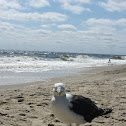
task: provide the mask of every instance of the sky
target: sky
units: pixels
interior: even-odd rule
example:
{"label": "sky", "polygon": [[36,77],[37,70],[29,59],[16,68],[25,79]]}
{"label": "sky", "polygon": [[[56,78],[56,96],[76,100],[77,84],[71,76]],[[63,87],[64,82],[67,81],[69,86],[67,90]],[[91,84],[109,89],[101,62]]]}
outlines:
{"label": "sky", "polygon": [[23,50],[46,51],[66,52],[85,53],[108,54],[115,54],[126,55],[126,0],[0,0],[0,49],[8,49]]}

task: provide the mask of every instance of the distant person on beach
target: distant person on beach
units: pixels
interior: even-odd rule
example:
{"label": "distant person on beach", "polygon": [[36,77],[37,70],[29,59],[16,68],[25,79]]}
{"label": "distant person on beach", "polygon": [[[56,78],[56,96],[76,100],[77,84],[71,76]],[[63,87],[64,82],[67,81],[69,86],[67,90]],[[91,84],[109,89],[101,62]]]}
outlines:
{"label": "distant person on beach", "polygon": [[108,63],[111,63],[111,60],[110,57]]}

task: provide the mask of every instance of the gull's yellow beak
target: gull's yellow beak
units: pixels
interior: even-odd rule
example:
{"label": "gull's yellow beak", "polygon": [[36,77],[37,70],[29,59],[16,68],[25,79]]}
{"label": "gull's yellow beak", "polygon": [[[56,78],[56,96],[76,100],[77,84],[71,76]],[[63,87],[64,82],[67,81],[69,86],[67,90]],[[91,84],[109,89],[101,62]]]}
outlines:
{"label": "gull's yellow beak", "polygon": [[61,90],[57,90],[58,95],[60,96],[61,94]]}

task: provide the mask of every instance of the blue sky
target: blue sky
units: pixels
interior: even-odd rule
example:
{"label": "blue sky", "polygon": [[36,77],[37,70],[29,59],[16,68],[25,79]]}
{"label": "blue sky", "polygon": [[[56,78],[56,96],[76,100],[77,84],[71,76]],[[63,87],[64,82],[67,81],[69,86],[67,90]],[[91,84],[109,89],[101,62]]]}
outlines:
{"label": "blue sky", "polygon": [[112,54],[126,54],[126,0],[0,0],[0,49],[32,50],[41,51],[48,51],[69,52],[93,53]]}

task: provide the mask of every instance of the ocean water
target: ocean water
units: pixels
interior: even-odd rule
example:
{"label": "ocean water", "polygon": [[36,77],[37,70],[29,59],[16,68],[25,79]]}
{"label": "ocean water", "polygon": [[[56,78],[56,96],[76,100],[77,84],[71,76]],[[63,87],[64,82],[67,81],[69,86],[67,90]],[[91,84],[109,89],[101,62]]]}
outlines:
{"label": "ocean water", "polygon": [[[8,85],[25,83],[37,81],[43,81],[47,79],[48,78],[58,77],[71,75],[81,70],[83,70],[87,69],[91,67],[103,66],[115,64],[126,64],[126,56],[102,55],[104,54],[94,54],[74,53],[67,53],[55,52],[27,51],[22,51],[16,50],[18,51],[10,50],[0,50],[0,85]],[[108,63],[108,62],[111,57],[111,63]]]}

